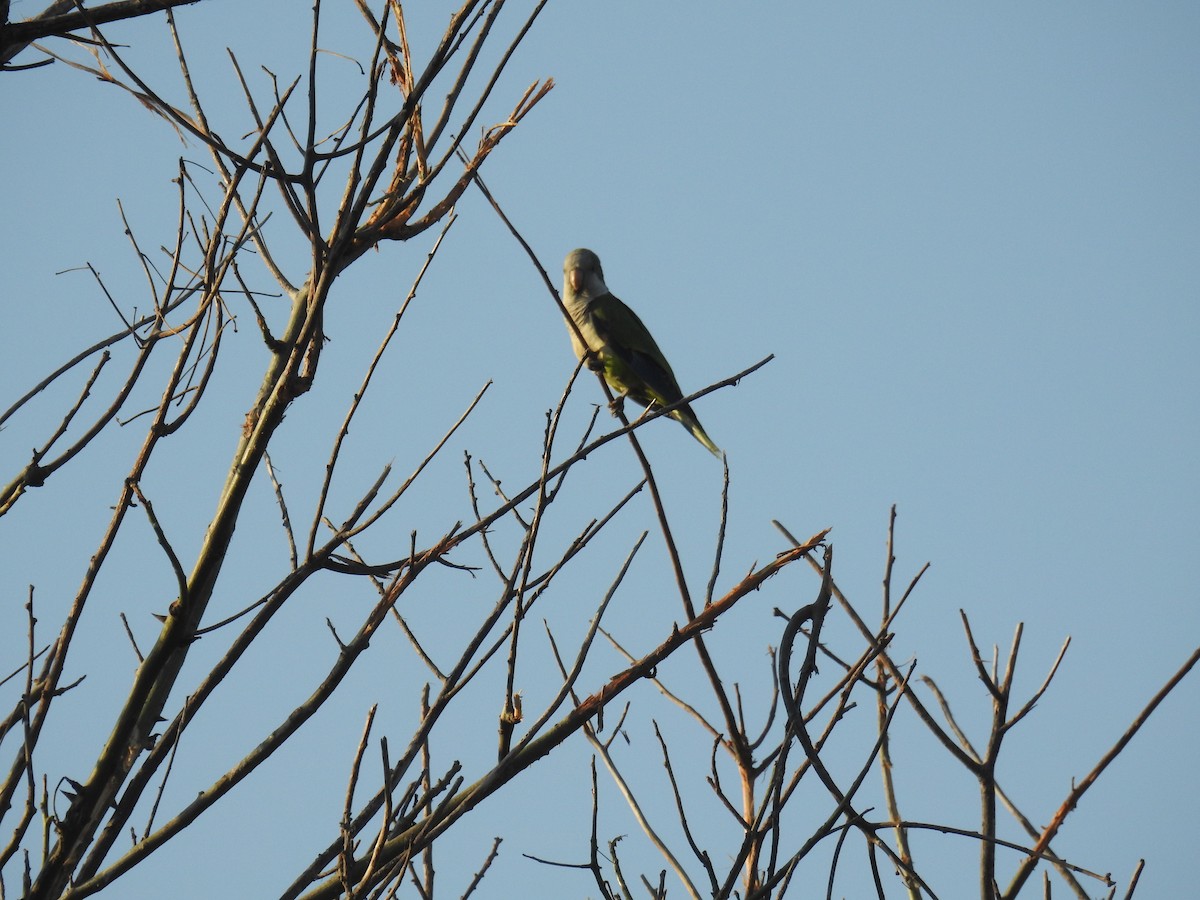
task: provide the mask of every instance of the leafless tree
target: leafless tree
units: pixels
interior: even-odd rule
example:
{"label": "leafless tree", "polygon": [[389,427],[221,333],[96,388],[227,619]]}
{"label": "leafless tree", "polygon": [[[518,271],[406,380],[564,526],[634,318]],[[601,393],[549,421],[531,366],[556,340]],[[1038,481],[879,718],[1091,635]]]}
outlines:
{"label": "leafless tree", "polygon": [[[480,461],[466,457],[464,489],[472,515],[460,522],[448,497],[441,532],[397,548],[383,527],[476,407],[484,390],[437,435],[406,435],[426,444],[421,461],[402,479],[387,465],[348,506],[333,499],[351,426],[370,428],[359,413],[442,241],[437,237],[387,329],[361,354],[362,380],[334,431],[322,434],[307,396],[318,381],[337,279],[369,251],[449,231],[464,192],[479,189],[505,215],[480,175],[488,158],[554,87],[550,79],[531,85],[492,121],[496,85],[546,0],[513,17],[505,0],[470,0],[454,11],[428,59],[413,58],[400,2],[356,0],[364,37],[363,92],[340,100],[338,126],[321,134],[321,17],[345,13],[315,2],[305,76],[260,91],[230,55],[254,129],[238,141],[219,123],[227,110],[197,91],[172,8],[194,0],[53,4],[41,16],[13,24],[3,3],[0,59],[10,71],[58,60],[122,88],[209,155],[209,169],[181,161],[177,182],[177,227],[171,241],[143,241],[132,222],[124,225],[147,288],[137,316],[128,297],[109,297],[125,324],[65,359],[7,405],[0,423],[50,421],[27,462],[0,488],[0,517],[9,524],[32,515],[67,465],[102,452],[97,438],[120,425],[143,429],[133,459],[103,458],[116,494],[110,521],[72,602],[50,638],[41,629],[35,587],[4,627],[28,633],[25,659],[11,661],[0,740],[9,763],[0,784],[0,896],[79,898],[104,891],[136,867],[154,867],[164,845],[189,841],[192,825],[234,791],[253,790],[253,775],[329,706],[347,705],[366,716],[355,756],[346,761],[346,800],[324,843],[278,892],[284,898],[435,896],[435,846],[478,805],[572,741],[591,746],[591,838],[578,859],[528,863],[579,868],[581,890],[631,898],[638,880],[650,896],[781,898],[797,880],[834,884],[847,859],[868,867],[878,896],[938,897],[938,862],[914,852],[909,836],[923,830],[979,845],[981,897],[1017,897],[1037,871],[1054,871],[1079,898],[1097,880],[1115,897],[1116,883],[1095,864],[1058,857],[1051,842],[1080,797],[1200,655],[1194,654],[1087,776],[1068,790],[1050,825],[1034,826],[998,784],[996,764],[1005,738],[1048,688],[1063,655],[1050,662],[1044,684],[1028,698],[1013,695],[1020,627],[1003,665],[982,653],[963,613],[967,649],[990,706],[991,726],[981,741],[967,736],[937,685],[889,653],[897,622],[924,569],[894,597],[891,521],[882,606],[875,623],[837,588],[827,531],[786,542],[774,558],[719,589],[727,521],[719,520],[711,574],[701,597],[689,585],[653,468],[638,443],[638,430],[669,410],[654,410],[605,432],[596,416],[583,434],[560,433],[581,365],[546,418],[537,478],[511,492]],[[350,630],[328,623],[336,651],[301,703],[240,741],[251,749],[188,801],[172,803],[179,748],[220,687],[264,647],[283,660],[294,652],[277,617],[296,597],[329,591],[372,596]],[[126,621],[136,668],[86,776],[76,779],[42,765],[64,695],[92,690],[67,665],[119,539],[168,566],[174,588],[157,600],[159,632],[144,650]],[[199,546],[187,549],[158,514],[150,474],[178,471],[171,455],[198,410],[231,403],[216,385],[238,317],[253,321],[265,360],[233,454]],[[584,634],[569,643],[545,620],[550,655],[532,677],[553,689],[536,713],[524,710],[515,672],[528,657],[530,617],[628,505],[651,507],[658,534],[637,536],[596,602]],[[914,717],[979,785],[981,813],[974,828],[905,819],[890,754],[897,715]],[[681,619],[642,651],[605,626],[605,613],[645,540],[663,541]],[[269,482],[289,562],[278,571],[263,562],[266,590],[243,598],[240,613],[216,618],[210,600],[237,544],[257,540],[245,521],[253,482]],[[367,652],[385,628],[402,634],[410,651],[401,685],[420,709],[410,733],[381,736],[370,701],[336,691],[358,667],[402,665]],[[478,772],[434,750],[449,710],[484,680],[502,695],[495,762]],[[769,590],[779,599],[764,693],[743,697],[753,661],[712,651],[727,612],[748,596]],[[148,14],[161,18],[178,52],[181,105],[127,64],[108,27]],[[434,572],[450,570],[489,600],[474,621],[454,621],[435,649],[404,603]],[[314,422],[305,438],[326,440],[330,451],[310,505],[297,505],[270,454],[296,436],[280,429],[285,417]],[[616,743],[651,686],[688,716],[692,732],[655,727],[655,759],[628,759]],[[664,860],[659,874],[624,869],[628,851],[598,825],[608,785],[627,803],[646,845]],[[626,441],[642,466],[642,481],[610,495],[581,477],[592,453],[611,441]],[[555,514],[561,498],[583,494],[605,510],[575,533]],[[830,749],[858,704],[876,712],[870,739]],[[702,677],[684,687],[669,683],[658,667],[677,654],[693,654]],[[627,777],[630,766],[662,766],[662,797],[650,798]],[[816,572],[808,599],[777,575],[802,559]],[[835,647],[822,638],[831,615],[851,623],[858,637]],[[50,416],[47,388],[74,384],[74,400]],[[1028,836],[1023,842],[1001,838],[1001,805]],[[472,894],[501,850],[499,837],[464,890]],[[752,374],[765,359],[687,398],[690,402]],[[708,748],[706,766],[680,756],[699,733]],[[282,257],[279,230],[296,235],[306,252]],[[874,811],[858,798],[878,781],[887,804]],[[697,827],[698,808],[718,809],[717,821]],[[675,811],[669,823],[658,821],[650,800]],[[603,663],[601,645],[611,645],[620,664]],[[150,409],[136,406],[148,388],[158,397]],[[458,560],[468,550],[483,575]],[[535,267],[545,269],[510,224]],[[547,305],[559,301],[547,277]]]}

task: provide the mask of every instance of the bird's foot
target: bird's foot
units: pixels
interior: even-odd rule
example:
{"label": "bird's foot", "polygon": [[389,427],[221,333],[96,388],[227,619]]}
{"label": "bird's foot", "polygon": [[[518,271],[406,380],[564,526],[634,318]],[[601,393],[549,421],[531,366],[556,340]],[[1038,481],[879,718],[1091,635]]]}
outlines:
{"label": "bird's foot", "polygon": [[608,405],[611,412],[614,417],[619,417],[623,412],[625,400],[625,395],[617,395]]}

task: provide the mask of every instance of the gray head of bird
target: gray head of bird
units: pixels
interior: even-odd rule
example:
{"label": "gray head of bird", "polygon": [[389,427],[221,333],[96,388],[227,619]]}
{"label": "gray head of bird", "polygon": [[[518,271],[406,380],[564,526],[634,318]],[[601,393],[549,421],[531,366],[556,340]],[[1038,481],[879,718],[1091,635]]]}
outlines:
{"label": "gray head of bird", "polygon": [[580,248],[569,252],[564,263],[564,300],[582,301],[587,302],[609,292],[604,280],[601,264],[598,256],[589,249]]}

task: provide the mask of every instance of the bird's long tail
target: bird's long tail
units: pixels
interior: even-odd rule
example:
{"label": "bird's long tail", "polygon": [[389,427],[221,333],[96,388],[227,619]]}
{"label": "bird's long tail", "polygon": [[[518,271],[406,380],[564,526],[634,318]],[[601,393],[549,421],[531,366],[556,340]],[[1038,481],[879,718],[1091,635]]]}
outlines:
{"label": "bird's long tail", "polygon": [[669,414],[675,418],[688,430],[695,439],[719,459],[724,457],[723,451],[712,441],[690,409],[680,408]]}

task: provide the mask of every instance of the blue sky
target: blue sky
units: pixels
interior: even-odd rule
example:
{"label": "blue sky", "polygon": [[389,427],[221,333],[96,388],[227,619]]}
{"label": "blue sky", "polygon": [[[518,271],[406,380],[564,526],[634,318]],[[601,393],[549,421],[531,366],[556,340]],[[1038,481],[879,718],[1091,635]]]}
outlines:
{"label": "blue sky", "polygon": [[[1200,340],[1200,10],[1188,3],[930,4],[676,4],[551,2],[503,78],[483,120],[499,122],[529,82],[553,76],[556,88],[492,157],[484,178],[555,278],[567,250],[586,245],[601,254],[609,287],[643,316],[688,390],[722,379],[773,353],[768,367],[697,405],[708,432],[728,451],[733,485],[724,584],[784,547],[772,517],[802,537],[831,526],[840,586],[866,610],[878,602],[889,506],[898,505],[897,580],[933,563],[898,626],[896,658],[914,658],[981,730],[987,703],[967,657],[958,610],[966,610],[980,643],[1005,649],[1024,622],[1018,685],[1034,691],[1067,635],[1073,642],[1052,689],[1010,742],[1004,775],[1032,819],[1042,823],[1197,644]],[[58,361],[119,324],[88,275],[54,273],[93,261],[124,305],[146,307],[115,199],[147,248],[171,241],[178,158],[205,159],[127,95],[61,65],[2,76],[0,149],[10,176],[0,234],[3,408]],[[338,496],[345,503],[390,460],[406,473],[488,379],[488,397],[388,533],[395,541],[467,514],[460,454],[469,449],[514,487],[534,478],[545,411],[557,402],[573,362],[563,325],[528,261],[476,193],[468,194],[369,401]],[[1195,674],[1164,704],[1068,822],[1059,851],[1124,881],[1139,856],[1148,859],[1138,896],[1180,896],[1194,884],[1185,819],[1200,798],[1194,763],[1200,692]],[[139,435],[122,428],[2,521],[3,660],[20,659],[27,584],[36,583],[48,630],[76,587],[116,491],[108,465],[124,465]],[[297,506],[304,509],[364,360],[422,263],[433,236],[364,257],[335,290],[321,384],[288,415],[280,458]],[[289,852],[201,874],[197,896],[247,882],[266,895],[329,837],[365,704],[352,704],[231,802],[231,817],[327,816]],[[287,81],[304,73],[308,6],[263,2],[261,23],[246,22],[240,5],[213,0],[177,14],[193,59],[229,137],[250,128],[223,47],[232,48],[265,98],[263,64]],[[495,879],[546,879],[548,897],[588,893],[580,875],[532,868],[520,853],[575,859],[585,852],[586,817],[545,797],[585,798],[583,744],[475,814],[466,859],[479,860],[515,798],[560,827],[553,835],[519,829],[506,846]],[[244,314],[229,352],[229,396],[197,422],[179,470],[156,473],[161,511],[193,552],[220,484],[263,358],[251,317]],[[81,764],[102,734],[104,685],[119,690],[131,673],[116,611],[158,604],[170,587],[169,570],[130,541],[76,664],[90,691],[68,725],[90,735],[59,765]],[[706,580],[719,507],[720,467],[677,426],[665,421],[644,429],[695,585]],[[896,759],[917,819],[949,809],[965,828],[975,817],[972,783],[911,724]],[[614,627],[648,649],[680,614],[661,578],[662,544],[653,533],[634,570],[640,580],[614,609]],[[816,584],[797,571],[783,594],[740,609],[721,647],[731,660],[758,660],[778,633],[770,607],[807,603]],[[247,678],[260,687],[227,700],[231,716],[275,715],[312,686],[264,658]],[[588,465],[587,490],[566,521],[583,521],[638,477],[629,449],[614,443]],[[10,473],[39,441],[72,388],[50,396],[0,430],[0,464]],[[222,608],[234,609],[273,579],[256,561],[283,562],[277,535],[236,558]],[[140,66],[178,94],[162,29],[143,24],[112,31]],[[358,14],[328,6],[323,47],[352,58],[368,52]],[[594,577],[605,580],[653,515],[642,503],[596,556]],[[329,123],[345,111],[336,87],[361,84],[350,60],[322,56]],[[328,652],[322,596],[296,612],[297,646]],[[673,714],[650,689],[635,698],[634,751],[653,752],[649,719]],[[216,731],[192,752],[211,757],[213,777],[245,747]],[[962,857],[964,890],[976,847],[922,838],[933,859]],[[406,684],[382,698],[398,734],[415,701]],[[412,10],[412,42],[419,57],[443,17]],[[581,383],[566,421],[577,430],[601,394]],[[302,247],[279,219],[275,241],[299,277]],[[568,633],[590,617],[590,593],[556,614]],[[154,866],[124,882],[124,897],[153,896]],[[420,596],[436,610],[465,586],[449,578]],[[252,527],[276,528],[264,481]],[[371,698],[386,665],[347,687]],[[634,829],[614,796],[610,832]],[[479,717],[493,724],[497,697],[484,694]],[[296,798],[297,776],[328,788]]]}

